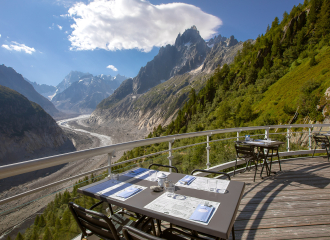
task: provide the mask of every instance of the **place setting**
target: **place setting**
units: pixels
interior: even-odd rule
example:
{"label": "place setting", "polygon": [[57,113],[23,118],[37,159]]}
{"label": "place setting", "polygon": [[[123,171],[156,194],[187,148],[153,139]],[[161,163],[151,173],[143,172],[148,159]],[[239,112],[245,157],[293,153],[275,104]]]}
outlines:
{"label": "place setting", "polygon": [[168,185],[164,188],[165,192],[153,201],[146,205],[145,208],[166,214],[176,217],[195,222],[200,223],[198,224],[208,225],[213,215],[221,203],[218,202],[208,201],[201,199],[196,198],[175,193],[176,187],[173,183]]}
{"label": "place setting", "polygon": [[200,190],[212,192],[221,193],[226,193],[226,190],[230,182],[229,180],[218,179],[201,177],[196,176],[186,175],[175,184],[175,186],[185,187],[187,188]]}

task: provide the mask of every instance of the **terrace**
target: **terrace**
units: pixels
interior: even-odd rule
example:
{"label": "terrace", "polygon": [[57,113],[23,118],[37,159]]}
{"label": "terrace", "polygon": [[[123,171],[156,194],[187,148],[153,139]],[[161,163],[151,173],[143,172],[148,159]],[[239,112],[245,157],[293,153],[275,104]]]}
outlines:
{"label": "terrace", "polygon": [[[36,160],[29,163],[14,164],[15,166],[4,166],[0,167],[1,176],[12,176],[21,173],[50,166],[56,160],[62,160],[61,163],[73,161],[83,157],[99,155],[108,152],[109,165],[100,169],[78,175],[82,176],[106,169],[112,168],[124,163],[111,164],[111,158],[114,150],[146,145],[158,142],[169,142],[169,149],[165,151],[168,162],[175,161],[176,151],[183,151],[183,147],[172,148],[173,138],[177,139],[191,137],[206,136],[207,141],[199,144],[212,148],[206,148],[206,168],[218,171],[231,170],[235,163],[234,161],[213,165],[210,159],[210,152],[217,142],[226,141],[232,142],[242,137],[243,134],[250,131],[265,130],[265,136],[274,138],[283,134],[287,140],[287,151],[281,151],[282,172],[261,179],[257,174],[257,180],[253,182],[254,170],[236,174],[231,180],[246,182],[245,191],[238,211],[235,223],[235,231],[236,239],[299,239],[310,238],[323,239],[330,236],[330,211],[328,207],[330,203],[330,179],[329,175],[330,167],[327,157],[321,156],[311,157],[314,147],[310,134],[327,130],[329,124],[313,125],[270,126],[247,128],[214,130],[211,134],[237,133],[236,137],[221,138],[214,140],[210,139],[211,131],[164,137],[114,145],[100,149],[94,149]],[[0,200],[1,205],[26,195],[57,185],[61,183],[53,183],[53,186],[44,186],[39,189],[29,191],[20,195]],[[300,138],[307,134],[304,147],[297,148],[297,142],[295,142],[295,151],[290,150],[293,146],[292,138],[296,139],[300,133]],[[136,162],[146,156],[125,161],[125,163]],[[288,132],[274,132],[278,128],[287,128]],[[325,149],[317,149],[316,154],[325,153]],[[274,170],[279,171],[276,161],[273,165]],[[78,177],[74,176],[69,179],[64,179],[59,182],[68,181]],[[194,146],[184,146],[189,149]],[[294,133],[293,128],[299,129]],[[164,222],[164,228],[168,223]]]}

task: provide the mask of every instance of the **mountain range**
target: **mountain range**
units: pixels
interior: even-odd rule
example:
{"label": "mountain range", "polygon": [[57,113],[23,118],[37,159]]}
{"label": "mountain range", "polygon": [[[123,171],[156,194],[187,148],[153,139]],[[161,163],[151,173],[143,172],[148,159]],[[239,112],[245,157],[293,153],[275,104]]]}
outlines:
{"label": "mountain range", "polygon": [[125,76],[118,75],[114,77],[110,75],[102,75],[94,76],[91,74],[84,74],[80,72],[71,72],[57,87],[56,93],[52,99],[52,101],[56,107],[62,111],[70,112],[83,113],[90,113],[95,110],[96,106],[104,99],[111,95],[126,78]]}
{"label": "mountain range", "polygon": [[90,124],[105,125],[112,121],[119,121],[123,122],[132,121],[132,126],[139,129],[146,128],[150,131],[156,126],[160,124],[168,124],[173,118],[188,98],[188,94],[191,88],[195,88],[197,91],[203,87],[208,76],[216,70],[218,66],[231,63],[233,61],[236,54],[243,46],[243,42],[238,42],[233,36],[227,38],[220,35],[213,38],[207,42],[202,39],[197,28],[194,26],[176,37],[175,44],[160,48],[159,52],[152,61],[148,62],[145,67],[141,68],[137,76],[131,79],[125,81],[116,89],[112,95],[100,102],[96,109],[89,120]]}

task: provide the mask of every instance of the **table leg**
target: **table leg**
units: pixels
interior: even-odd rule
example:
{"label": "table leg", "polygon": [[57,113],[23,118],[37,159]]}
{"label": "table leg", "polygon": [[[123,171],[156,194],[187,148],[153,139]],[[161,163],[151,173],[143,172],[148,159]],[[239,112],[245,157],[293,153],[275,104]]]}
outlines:
{"label": "table leg", "polygon": [[161,236],[162,231],[161,230],[161,220],[157,219],[156,218],[158,232],[157,236]]}
{"label": "table leg", "polygon": [[[260,175],[261,179],[262,177],[262,173],[265,166],[266,168],[266,172],[268,177],[270,174],[270,170],[268,166],[267,160],[268,158],[268,154],[269,150],[267,148],[266,155],[264,158],[262,169]],[[263,153],[264,156],[265,154],[264,148],[262,148],[261,146],[260,151],[264,152]]]}

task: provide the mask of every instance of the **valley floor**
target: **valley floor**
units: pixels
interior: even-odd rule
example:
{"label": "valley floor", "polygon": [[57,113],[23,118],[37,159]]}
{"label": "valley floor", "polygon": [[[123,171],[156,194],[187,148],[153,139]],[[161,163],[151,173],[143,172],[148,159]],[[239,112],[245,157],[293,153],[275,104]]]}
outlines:
{"label": "valley floor", "polygon": [[[52,188],[30,195],[0,206],[0,239],[6,239],[8,235],[14,240],[18,232],[22,232],[33,223],[36,216],[43,211],[47,204],[53,200],[57,191],[68,188],[70,191],[75,181],[70,181]],[[76,117],[72,123],[70,120],[62,120],[58,122],[75,145],[77,151],[90,148],[94,148],[109,145],[116,142],[120,142],[120,140],[132,141],[138,139],[134,137],[142,138],[142,135],[131,135],[129,129],[127,133],[124,128],[120,128],[120,132],[116,126],[108,127],[104,130],[99,127],[90,128],[84,121],[87,116]],[[107,156],[103,155],[77,161],[68,164],[58,171],[43,178],[38,179],[13,188],[7,191],[0,193],[0,199],[4,199],[23,192],[32,189],[72,176],[98,168],[107,163]],[[113,160],[114,163],[122,156],[123,152],[118,152]],[[4,210],[8,212],[1,214]]]}

